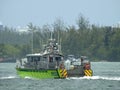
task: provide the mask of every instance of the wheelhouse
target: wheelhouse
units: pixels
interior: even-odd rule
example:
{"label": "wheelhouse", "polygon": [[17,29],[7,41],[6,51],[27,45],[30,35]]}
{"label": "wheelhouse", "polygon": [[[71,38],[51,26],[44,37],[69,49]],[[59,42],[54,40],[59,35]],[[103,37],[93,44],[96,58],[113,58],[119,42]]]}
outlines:
{"label": "wheelhouse", "polygon": [[60,54],[28,54],[27,57],[27,61],[25,65],[26,65],[26,68],[29,67],[27,68],[32,67],[32,69],[57,69],[59,66],[62,60],[63,60],[63,56]]}

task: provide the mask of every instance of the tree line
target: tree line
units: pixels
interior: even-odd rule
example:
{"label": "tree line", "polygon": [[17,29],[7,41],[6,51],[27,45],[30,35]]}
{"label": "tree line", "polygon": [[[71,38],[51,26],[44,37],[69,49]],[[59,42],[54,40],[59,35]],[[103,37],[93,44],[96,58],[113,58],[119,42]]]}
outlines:
{"label": "tree line", "polygon": [[[16,32],[16,29],[10,28],[6,26],[2,28],[4,29],[2,30],[0,30],[0,57],[13,57],[18,58],[25,57],[26,54],[31,53],[32,53],[31,49],[32,45],[31,43],[33,43],[33,52],[40,52],[43,48],[43,46],[48,40],[51,36],[51,31],[53,35],[53,37],[59,42],[57,43],[61,44],[62,50],[63,55],[66,56],[70,54],[72,54],[76,56],[76,57],[80,57],[82,55],[88,56],[91,60],[96,61],[104,60],[111,61],[120,61],[119,58],[120,60],[120,28],[118,27],[105,26],[101,26],[93,24],[91,25],[88,20],[83,16],[81,14],[77,20],[76,26],[74,25],[65,25],[63,21],[59,19],[58,19],[51,25],[46,24],[41,27],[40,26],[36,26],[31,23],[28,24],[29,33],[21,33]],[[33,42],[32,39],[32,33],[33,35]]]}

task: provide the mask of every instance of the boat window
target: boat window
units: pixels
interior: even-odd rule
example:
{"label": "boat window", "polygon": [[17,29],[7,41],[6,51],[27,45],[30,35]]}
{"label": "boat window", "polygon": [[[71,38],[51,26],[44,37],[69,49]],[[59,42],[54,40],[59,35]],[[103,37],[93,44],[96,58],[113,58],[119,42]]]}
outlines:
{"label": "boat window", "polygon": [[61,62],[61,57],[55,57],[56,62],[56,66],[59,66],[60,60]]}
{"label": "boat window", "polygon": [[47,60],[47,57],[43,57],[42,60],[45,61]]}
{"label": "boat window", "polygon": [[53,57],[49,57],[49,62],[53,62]]}
{"label": "boat window", "polygon": [[31,56],[27,57],[28,61],[29,62],[33,62],[33,57],[29,57]]}
{"label": "boat window", "polygon": [[40,57],[38,57],[38,61],[40,61]]}
{"label": "boat window", "polygon": [[38,57],[33,57],[33,60],[36,61],[40,61],[40,57],[36,56]]}
{"label": "boat window", "polygon": [[61,57],[55,57],[56,62],[57,61],[61,61]]}

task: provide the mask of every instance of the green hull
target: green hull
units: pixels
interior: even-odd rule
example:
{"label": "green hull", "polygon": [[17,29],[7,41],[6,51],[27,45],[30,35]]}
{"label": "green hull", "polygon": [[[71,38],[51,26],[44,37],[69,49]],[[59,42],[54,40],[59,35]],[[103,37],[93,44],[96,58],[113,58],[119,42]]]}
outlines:
{"label": "green hull", "polygon": [[54,69],[56,70],[33,70],[21,69],[17,69],[17,73],[18,73],[20,77],[25,78],[26,77],[30,77],[34,78],[43,79],[56,78],[60,78],[59,71],[59,70]]}

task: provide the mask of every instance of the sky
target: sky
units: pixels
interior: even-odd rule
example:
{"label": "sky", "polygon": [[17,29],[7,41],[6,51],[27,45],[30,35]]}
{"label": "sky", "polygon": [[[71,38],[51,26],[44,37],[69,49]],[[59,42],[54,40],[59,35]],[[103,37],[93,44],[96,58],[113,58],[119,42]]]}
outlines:
{"label": "sky", "polygon": [[80,13],[86,18],[89,20],[90,24],[94,24],[101,25],[111,26],[119,22],[120,22],[120,0],[0,0],[0,24],[6,25],[10,27],[25,26],[29,24],[31,22],[34,24],[32,25],[42,26],[46,24],[53,24],[55,20],[59,19],[63,20],[66,25],[76,25],[76,22]]}

